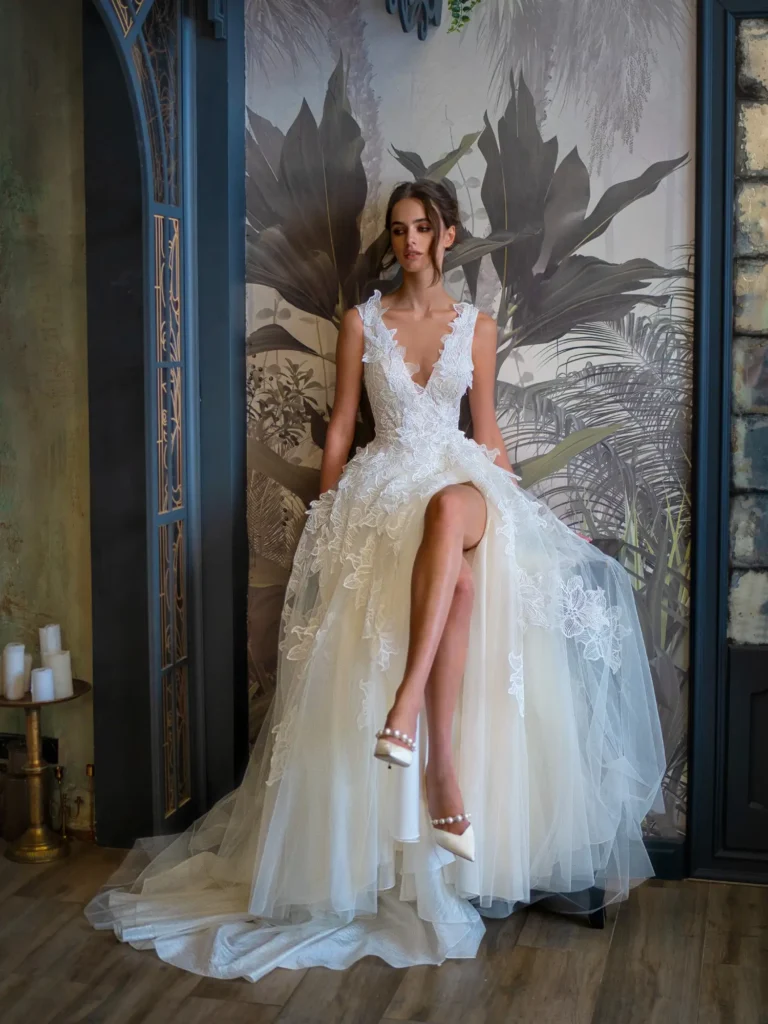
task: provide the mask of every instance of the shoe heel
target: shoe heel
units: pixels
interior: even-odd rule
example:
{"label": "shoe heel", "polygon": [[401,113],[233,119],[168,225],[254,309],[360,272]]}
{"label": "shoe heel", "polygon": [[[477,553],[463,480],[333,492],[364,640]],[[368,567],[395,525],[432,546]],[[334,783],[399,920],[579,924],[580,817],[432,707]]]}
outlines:
{"label": "shoe heel", "polygon": [[408,767],[411,765],[413,758],[412,752],[399,745],[383,739],[379,739],[376,744],[374,752],[374,757],[390,765],[394,765],[402,767]]}
{"label": "shoe heel", "polygon": [[[402,767],[409,767],[413,760],[413,753],[416,748],[416,741],[398,730],[386,728],[376,734],[377,742],[374,751],[374,757],[390,765],[396,765]],[[392,742],[396,739],[401,742]],[[403,742],[408,746],[402,746]]]}

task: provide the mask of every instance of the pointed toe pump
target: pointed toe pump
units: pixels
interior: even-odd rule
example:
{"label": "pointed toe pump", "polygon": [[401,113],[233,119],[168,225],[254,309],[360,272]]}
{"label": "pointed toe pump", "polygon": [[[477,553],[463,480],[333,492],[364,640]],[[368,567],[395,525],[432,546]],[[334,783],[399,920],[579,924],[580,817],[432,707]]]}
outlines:
{"label": "pointed toe pump", "polygon": [[[376,733],[377,741],[374,752],[374,757],[388,764],[403,767],[409,767],[413,760],[413,753],[416,748],[416,741],[401,731],[386,728]],[[396,740],[400,742],[392,742]]]}
{"label": "pointed toe pump", "polygon": [[439,826],[448,825],[465,821],[470,822],[470,814],[465,813],[450,817],[431,819],[432,829],[434,839],[437,844],[456,856],[471,862],[475,861],[475,837],[471,822],[461,835],[450,832]]}

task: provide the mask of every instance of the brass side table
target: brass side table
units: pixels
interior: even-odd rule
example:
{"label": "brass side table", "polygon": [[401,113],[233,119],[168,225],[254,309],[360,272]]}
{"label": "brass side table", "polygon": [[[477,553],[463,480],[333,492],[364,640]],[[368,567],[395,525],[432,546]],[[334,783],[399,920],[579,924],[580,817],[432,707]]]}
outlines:
{"label": "brass side table", "polygon": [[91,690],[91,685],[86,681],[73,679],[73,696],[44,702],[33,702],[31,692],[18,700],[10,700],[0,697],[0,708],[24,708],[26,716],[27,760],[24,770],[26,777],[30,824],[26,831],[6,849],[5,856],[15,862],[31,864],[46,863],[67,856],[69,852],[69,844],[47,826],[44,821],[44,772],[50,767],[42,758],[42,741],[40,717],[40,709],[44,706],[64,703],[82,696]]}

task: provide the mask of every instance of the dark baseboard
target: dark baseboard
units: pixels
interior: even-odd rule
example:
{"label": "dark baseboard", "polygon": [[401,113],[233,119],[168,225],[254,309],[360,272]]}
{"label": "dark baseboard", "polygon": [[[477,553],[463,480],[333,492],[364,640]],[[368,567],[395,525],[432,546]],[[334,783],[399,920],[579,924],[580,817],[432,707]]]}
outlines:
{"label": "dark baseboard", "polygon": [[686,844],[684,839],[659,838],[650,838],[645,841],[646,849],[649,855],[657,878],[667,880],[679,880],[687,877],[687,867]]}

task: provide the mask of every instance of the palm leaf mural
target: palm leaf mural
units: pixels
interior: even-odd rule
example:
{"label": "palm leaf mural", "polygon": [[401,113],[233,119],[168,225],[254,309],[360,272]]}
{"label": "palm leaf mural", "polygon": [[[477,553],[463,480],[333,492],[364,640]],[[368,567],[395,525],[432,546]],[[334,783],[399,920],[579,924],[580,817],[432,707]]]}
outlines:
{"label": "palm leaf mural", "polygon": [[[446,176],[476,143],[487,161],[481,193],[490,224],[489,235],[478,239],[462,228],[459,241],[446,260],[446,272],[462,267],[474,299],[480,259],[489,254],[500,284],[498,370],[502,368],[513,347],[551,342],[586,324],[613,321],[630,312],[638,303],[665,305],[669,296],[647,294],[650,281],[680,276],[681,270],[668,270],[642,258],[615,265],[575,251],[600,235],[625,207],[654,191],[661,180],[684,163],[686,156],[652,165],[638,178],[609,187],[588,216],[590,175],[574,149],[557,165],[557,139],[543,140],[531,94],[521,74],[495,134],[486,115],[484,131],[466,134],[450,152],[427,164],[419,154],[391,147],[393,154],[414,177],[431,177],[455,188]],[[340,59],[330,78],[319,124],[305,102],[286,134],[249,110],[247,181],[247,282],[271,287],[296,308],[337,325],[345,309],[365,299],[382,281],[378,272],[389,245],[384,231],[363,251],[359,227],[368,189],[362,164],[363,138],[350,110],[344,87],[344,59]],[[329,358],[298,341],[285,327],[267,324],[249,337],[250,352],[293,350]],[[283,483],[307,501],[311,484],[289,464],[279,470]],[[257,452],[259,468],[277,479],[278,463]],[[525,479],[535,483],[547,462],[528,465]],[[324,432],[315,424],[312,436],[321,440]]]}
{"label": "palm leaf mural", "polygon": [[[532,487],[571,525],[580,527],[625,565],[633,579],[638,610],[650,658],[671,763],[665,787],[669,814],[651,827],[675,832],[684,816],[686,776],[684,748],[688,581],[687,433],[690,416],[690,289],[686,267],[664,268],[640,256],[621,263],[606,262],[582,251],[631,205],[649,195],[688,158],[684,156],[654,164],[636,178],[613,185],[593,203],[588,170],[575,148],[558,161],[558,139],[543,140],[533,96],[521,74],[495,130],[486,116],[482,130],[468,133],[444,154],[424,155],[392,145],[391,152],[409,174],[436,178],[455,189],[450,176],[468,154],[478,150],[486,163],[482,180],[475,179],[488,220],[488,234],[478,238],[463,225],[444,269],[463,273],[470,296],[476,299],[479,275],[495,278],[498,303],[498,417],[505,441],[526,487]],[[341,60],[330,77],[319,123],[305,102],[286,133],[249,111],[247,185],[247,282],[272,288],[300,317],[337,328],[344,311],[379,288],[396,287],[397,276],[381,276],[389,241],[383,231],[364,247],[360,226],[367,199],[363,136],[347,102]],[[334,360],[319,341],[299,340],[290,329],[290,314],[284,309],[248,336],[248,357],[276,379],[274,395],[290,395],[287,406],[306,439],[305,446],[276,445],[253,425],[248,442],[248,468],[271,481],[270,516],[280,522],[280,500],[299,509],[319,493],[317,461],[305,457],[324,445],[329,399],[319,404],[309,370],[302,378],[292,359],[325,374]],[[276,623],[287,560],[262,544],[251,560],[251,590]],[[522,353],[557,368],[553,381],[511,380]],[[365,413],[355,444],[365,442]]]}
{"label": "palm leaf mural", "polygon": [[477,143],[487,163],[481,193],[492,231],[518,231],[523,219],[538,229],[526,242],[496,251],[491,258],[500,286],[498,364],[500,370],[512,347],[523,345],[544,344],[563,336],[582,324],[619,319],[641,302],[665,305],[667,297],[645,295],[645,289],[653,280],[680,277],[680,269],[665,269],[646,259],[635,259],[617,265],[576,252],[604,232],[615,217],[634,202],[654,192],[660,181],[686,162],[687,156],[654,164],[636,179],[616,184],[607,190],[587,216],[590,192],[588,171],[574,148],[557,166],[557,139],[542,140],[532,96],[521,73],[505,111],[494,133],[486,114],[484,130]]}
{"label": "palm leaf mural", "polygon": [[620,559],[632,577],[637,608],[649,656],[669,762],[664,788],[668,814],[654,823],[656,832],[676,835],[684,821],[686,769],[685,757],[690,579],[690,503],[687,491],[692,394],[692,291],[689,278],[683,277],[672,286],[669,305],[649,312],[628,314],[619,321],[586,325],[567,337],[540,347],[541,365],[556,363],[560,373],[552,380],[526,385],[500,384],[499,422],[513,459],[521,453],[549,452],[586,430],[615,428],[600,443],[577,452],[557,473],[539,481],[536,492],[567,521],[592,535],[598,544]]}
{"label": "palm leaf mural", "polygon": [[480,45],[485,48],[493,75],[493,88],[500,101],[508,95],[511,69],[521,68],[530,86],[541,118],[555,102],[562,104],[573,102],[583,113],[591,137],[590,164],[598,171],[618,138],[631,149],[650,90],[652,69],[659,48],[671,38],[679,45],[690,34],[692,5],[686,0],[645,0],[637,5],[614,0],[483,0],[477,13]]}
{"label": "palm leaf mural", "polygon": [[297,70],[302,60],[316,59],[316,48],[327,35],[330,22],[333,16],[333,0],[246,0],[245,21],[247,36],[247,54],[264,71],[268,72],[286,60]]}

